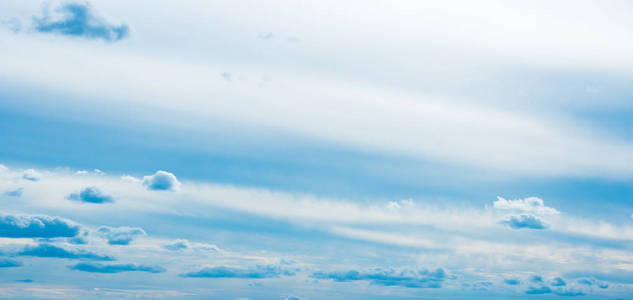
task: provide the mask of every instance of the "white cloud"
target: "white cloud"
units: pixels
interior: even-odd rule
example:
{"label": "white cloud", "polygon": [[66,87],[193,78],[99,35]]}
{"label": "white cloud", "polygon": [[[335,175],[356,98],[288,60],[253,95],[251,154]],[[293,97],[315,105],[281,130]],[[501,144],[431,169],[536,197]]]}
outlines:
{"label": "white cloud", "polygon": [[551,207],[545,206],[543,200],[539,198],[535,197],[530,197],[522,199],[511,200],[507,200],[502,197],[498,196],[496,201],[493,202],[493,208],[500,210],[506,210],[522,212],[528,212],[530,213],[547,215],[557,214],[561,213],[559,211]]}
{"label": "white cloud", "polygon": [[181,185],[174,174],[165,171],[159,170],[155,174],[146,176],[143,177],[142,184],[146,189],[151,190],[161,190],[174,191],[179,189]]}

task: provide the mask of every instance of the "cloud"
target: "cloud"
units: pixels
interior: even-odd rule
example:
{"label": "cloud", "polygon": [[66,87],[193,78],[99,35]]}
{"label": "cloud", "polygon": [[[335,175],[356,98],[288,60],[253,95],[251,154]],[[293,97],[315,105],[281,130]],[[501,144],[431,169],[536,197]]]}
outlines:
{"label": "cloud", "polygon": [[80,227],[72,222],[58,217],[53,217],[44,215],[36,216],[24,216],[2,215],[0,217],[0,237],[19,238],[43,238],[66,237],[74,237],[79,233]]}
{"label": "cloud", "polygon": [[343,272],[315,272],[310,276],[317,279],[330,279],[338,282],[359,281],[359,280],[368,281],[373,284],[388,286],[398,286],[414,288],[440,288],[442,282],[448,277],[443,269],[439,268],[435,271],[421,270],[417,271],[411,270],[396,271],[392,269],[386,270],[377,269],[370,272],[361,272],[354,270]]}
{"label": "cloud", "polygon": [[586,294],[585,293],[579,290],[571,289],[556,289],[552,292],[555,294],[559,296],[575,297],[576,296],[583,296]]}
{"label": "cloud", "polygon": [[534,275],[530,278],[531,282],[538,283],[544,282],[543,281],[543,280],[541,276],[537,275]]}
{"label": "cloud", "polygon": [[515,278],[507,278],[509,279],[504,279],[504,283],[505,283],[509,285],[518,285],[520,284],[520,280]]}
{"label": "cloud", "polygon": [[566,286],[566,282],[561,278],[560,277],[556,277],[550,281],[550,285],[555,286]]}
{"label": "cloud", "polygon": [[546,286],[541,286],[537,287],[531,286],[524,292],[527,294],[547,294],[552,292],[551,288],[550,288]]}
{"label": "cloud", "polygon": [[79,263],[68,268],[74,270],[93,273],[115,273],[135,271],[142,272],[157,273],[161,273],[167,271],[162,267],[158,266],[154,266],[131,264],[115,264],[107,265],[95,263]]}
{"label": "cloud", "polygon": [[179,189],[180,184],[175,175],[171,173],[165,171],[159,170],[154,175],[144,176],[142,181],[142,185],[149,190],[171,190],[171,191]]}
{"label": "cloud", "polygon": [[140,228],[134,227],[127,227],[125,226],[116,228],[107,226],[102,226],[97,229],[97,233],[104,238],[107,239],[109,244],[114,245],[127,245],[134,239],[139,236],[145,236],[146,234],[144,230]]}
{"label": "cloud", "polygon": [[268,33],[263,33],[258,35],[259,40],[260,39],[267,40],[271,40],[276,38],[278,36],[272,32],[266,32]]}
{"label": "cloud", "polygon": [[40,173],[33,169],[28,169],[24,171],[23,174],[22,178],[31,181],[39,181],[41,177],[41,173]]}
{"label": "cloud", "polygon": [[0,258],[0,268],[7,268],[14,267],[18,267],[24,265],[20,262],[15,260]]}
{"label": "cloud", "polygon": [[508,200],[498,196],[496,201],[493,202],[493,208],[500,210],[508,210],[522,212],[527,212],[537,214],[559,214],[559,211],[551,207],[544,206],[544,202],[542,199],[535,197],[529,197],[524,199]]}
{"label": "cloud", "polygon": [[165,245],[164,244],[163,248],[174,251],[187,249],[190,248],[190,245],[188,241],[186,240],[176,240],[174,243]]}
{"label": "cloud", "polygon": [[96,16],[88,5],[73,3],[61,5],[57,10],[63,17],[53,21],[46,11],[43,17],[33,17],[33,25],[35,30],[41,33],[51,33],[85,38],[90,39],[101,39],[108,42],[118,41],[129,36],[129,29],[126,24],[116,25],[109,24],[108,22]]}
{"label": "cloud", "polygon": [[21,197],[23,193],[24,189],[23,187],[19,187],[19,188],[11,190],[8,190],[4,192],[5,197],[6,196],[15,197]]}
{"label": "cloud", "polygon": [[534,229],[546,229],[548,226],[541,220],[537,217],[532,215],[520,215],[518,216],[512,216],[507,220],[502,221],[501,223],[510,227],[514,229],[521,229],[525,228]]}
{"label": "cloud", "polygon": [[36,246],[27,246],[22,250],[17,255],[26,256],[44,257],[55,258],[78,259],[87,259],[94,260],[111,261],[115,259],[111,257],[82,250],[69,250],[49,244],[40,244]]}
{"label": "cloud", "polygon": [[182,277],[199,278],[251,278],[249,279],[258,278],[274,278],[282,276],[280,275],[289,276],[293,276],[296,274],[291,271],[282,269],[281,267],[273,265],[269,265],[265,266],[258,266],[253,269],[242,269],[222,266],[206,268],[199,270],[199,271],[181,274]]}
{"label": "cloud", "polygon": [[609,287],[609,286],[607,283],[599,281],[599,280],[583,278],[577,281],[578,284],[590,286],[595,285],[602,289],[605,289]]}
{"label": "cloud", "polygon": [[104,193],[99,189],[95,187],[86,187],[78,193],[73,193],[68,196],[67,199],[72,200],[83,202],[100,204],[105,203],[112,203],[115,199],[111,196]]}

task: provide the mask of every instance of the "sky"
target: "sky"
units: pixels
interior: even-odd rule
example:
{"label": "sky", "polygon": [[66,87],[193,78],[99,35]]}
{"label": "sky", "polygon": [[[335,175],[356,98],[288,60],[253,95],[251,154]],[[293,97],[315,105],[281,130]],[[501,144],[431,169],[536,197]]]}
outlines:
{"label": "sky", "polygon": [[633,4],[628,1],[313,1],[238,1],[0,0],[0,299],[225,299],[230,300],[413,299],[633,299],[633,99]]}

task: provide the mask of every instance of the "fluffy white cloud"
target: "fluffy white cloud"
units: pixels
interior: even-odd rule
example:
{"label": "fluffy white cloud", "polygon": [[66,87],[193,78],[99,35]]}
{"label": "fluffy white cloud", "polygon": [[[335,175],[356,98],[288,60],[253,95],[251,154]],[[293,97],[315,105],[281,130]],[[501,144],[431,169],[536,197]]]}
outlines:
{"label": "fluffy white cloud", "polygon": [[161,190],[174,191],[179,189],[181,184],[177,179],[175,175],[166,171],[159,170],[155,174],[146,176],[143,177],[142,184],[146,189],[151,190]]}

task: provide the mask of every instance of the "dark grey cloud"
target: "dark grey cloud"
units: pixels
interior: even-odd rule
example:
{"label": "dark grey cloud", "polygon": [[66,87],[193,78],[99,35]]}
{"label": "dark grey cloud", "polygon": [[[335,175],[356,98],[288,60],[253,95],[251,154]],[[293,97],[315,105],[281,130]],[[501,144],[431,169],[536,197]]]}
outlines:
{"label": "dark grey cloud", "polygon": [[107,265],[95,263],[78,263],[78,264],[68,267],[72,270],[94,273],[108,273],[110,274],[115,273],[137,271],[137,272],[160,273],[167,271],[159,266],[140,265],[134,264],[113,264]]}
{"label": "dark grey cloud", "polygon": [[0,215],[0,237],[19,238],[44,238],[67,237],[74,237],[80,232],[80,226],[68,220],[57,217],[53,217],[44,215],[36,216],[24,216]]}
{"label": "dark grey cloud", "polygon": [[6,196],[15,197],[21,197],[23,193],[24,189],[23,187],[21,187],[14,189],[5,191],[3,194]]}
{"label": "dark grey cloud", "polygon": [[68,3],[60,6],[57,10],[62,16],[62,18],[53,20],[47,11],[43,17],[33,17],[33,26],[35,30],[41,33],[48,33],[92,39],[101,39],[108,42],[118,41],[129,36],[129,28],[127,24],[113,25],[97,16],[89,5],[76,3]]}
{"label": "dark grey cloud", "polygon": [[534,287],[536,286],[531,286],[524,292],[527,294],[533,295],[540,294],[548,294],[552,292],[551,288],[550,288],[547,286],[542,286]]}
{"label": "dark grey cloud", "polygon": [[18,255],[23,256],[30,256],[41,257],[54,258],[77,259],[99,260],[104,261],[112,261],[115,259],[112,257],[98,254],[79,249],[71,250],[59,247],[49,244],[40,244],[36,246],[26,246],[22,251],[18,252]]}
{"label": "dark grey cloud", "polygon": [[311,275],[312,278],[328,280],[329,279],[339,282],[358,281],[368,281],[373,284],[388,286],[400,286],[414,288],[440,288],[442,283],[447,277],[446,273],[443,269],[439,268],[435,271],[423,270],[412,270],[396,271],[391,269],[385,270],[378,269],[368,272],[361,272],[354,270],[343,272],[316,272]]}
{"label": "dark grey cloud", "polygon": [[180,183],[174,174],[165,171],[159,170],[155,174],[146,176],[143,177],[142,184],[147,190],[170,191],[177,190],[180,185]]}
{"label": "dark grey cloud", "polygon": [[296,274],[292,271],[283,269],[281,267],[273,265],[269,265],[265,266],[258,266],[252,269],[244,269],[221,266],[202,269],[198,271],[182,274],[181,275],[182,277],[201,278],[248,278],[252,279],[261,278],[274,278],[282,276],[293,276]]}
{"label": "dark grey cloud", "polygon": [[15,260],[3,258],[0,258],[0,268],[7,268],[14,267],[18,267],[24,265],[20,262]]}
{"label": "dark grey cloud", "polygon": [[517,216],[512,216],[507,220],[502,221],[501,223],[510,227],[514,229],[522,229],[526,228],[531,229],[546,229],[548,226],[539,218],[533,215],[521,215]]}
{"label": "dark grey cloud", "polygon": [[114,197],[106,194],[96,187],[87,187],[83,189],[78,193],[73,193],[68,196],[67,199],[72,200],[83,202],[99,204],[107,203],[111,203],[115,201]]}
{"label": "dark grey cloud", "polygon": [[128,245],[137,237],[146,235],[143,229],[134,227],[115,227],[102,226],[97,229],[98,235],[108,240],[108,243],[112,245]]}

